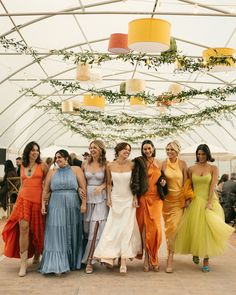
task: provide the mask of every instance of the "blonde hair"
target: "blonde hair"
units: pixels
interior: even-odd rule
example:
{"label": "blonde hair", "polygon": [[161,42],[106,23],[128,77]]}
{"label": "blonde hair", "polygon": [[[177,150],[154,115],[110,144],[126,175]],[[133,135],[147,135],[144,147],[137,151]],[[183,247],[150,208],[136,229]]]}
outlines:
{"label": "blonde hair", "polygon": [[[106,152],[105,143],[104,145],[103,141],[99,140],[96,140],[92,141],[89,145],[89,149],[92,144],[93,144],[99,148],[101,152],[101,154],[99,158],[99,162],[100,166],[104,166],[106,163]],[[93,161],[93,159],[91,155],[89,155],[88,160],[88,164],[91,164]]]}
{"label": "blonde hair", "polygon": [[170,142],[166,145],[166,149],[169,145],[177,154],[179,154],[181,150],[181,146],[179,142],[176,140]]}

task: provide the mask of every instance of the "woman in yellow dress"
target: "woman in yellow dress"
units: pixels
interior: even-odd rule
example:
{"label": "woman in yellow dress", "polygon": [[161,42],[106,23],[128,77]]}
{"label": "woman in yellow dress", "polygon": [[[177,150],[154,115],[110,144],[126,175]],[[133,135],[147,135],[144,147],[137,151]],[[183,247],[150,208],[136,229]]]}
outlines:
{"label": "woman in yellow dress", "polygon": [[199,263],[199,257],[203,257],[203,263],[202,272],[209,272],[209,257],[221,254],[226,250],[228,237],[234,232],[234,229],[225,223],[223,210],[219,203],[218,199],[215,193],[215,189],[218,177],[218,171],[217,167],[208,163],[213,161],[209,147],[205,144],[200,144],[196,151],[196,164],[189,168],[189,175],[192,182],[194,194],[194,198],[189,206],[186,210],[180,222],[176,232],[174,246],[174,252],[184,254],[193,254],[193,262],[197,264]]}
{"label": "woman in yellow dress", "polygon": [[177,227],[184,212],[184,208],[188,207],[190,202],[193,197],[193,193],[191,188],[190,181],[187,182],[188,175],[187,174],[187,166],[185,161],[178,159],[181,147],[178,141],[173,141],[168,143],[166,147],[167,159],[162,162],[162,170],[164,173],[167,183],[168,190],[168,194],[165,199],[163,203],[163,216],[165,224],[165,231],[167,243],[168,254],[166,270],[167,273],[173,273],[173,268],[172,266],[173,262],[173,249],[172,245],[173,241],[174,233]]}

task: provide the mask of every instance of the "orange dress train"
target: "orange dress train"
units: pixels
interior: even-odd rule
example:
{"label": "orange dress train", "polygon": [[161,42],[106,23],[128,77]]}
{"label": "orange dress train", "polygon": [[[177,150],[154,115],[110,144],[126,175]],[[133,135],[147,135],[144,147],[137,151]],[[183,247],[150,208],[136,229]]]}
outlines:
{"label": "orange dress train", "polygon": [[20,258],[19,237],[19,221],[26,220],[29,224],[29,239],[28,258],[32,257],[36,253],[41,254],[43,249],[44,233],[44,224],[45,224],[43,215],[41,213],[41,203],[43,183],[43,179],[44,177],[42,168],[40,164],[35,164],[37,165],[34,172],[30,178],[25,175],[25,170],[23,166],[21,166],[21,178],[22,184],[17,200],[16,204],[4,228],[2,233],[3,239],[5,243],[4,255],[8,257]]}
{"label": "orange dress train", "polygon": [[[155,266],[159,264],[158,257],[158,251],[161,244],[162,237],[161,216],[162,212],[163,202],[160,198],[157,188],[157,182],[161,174],[160,169],[152,163],[148,168],[148,191],[139,198],[139,206],[136,211],[136,215],[141,235],[145,226],[145,239],[146,248],[150,258],[151,265]],[[142,253],[141,256],[139,254],[138,258],[142,259]]]}

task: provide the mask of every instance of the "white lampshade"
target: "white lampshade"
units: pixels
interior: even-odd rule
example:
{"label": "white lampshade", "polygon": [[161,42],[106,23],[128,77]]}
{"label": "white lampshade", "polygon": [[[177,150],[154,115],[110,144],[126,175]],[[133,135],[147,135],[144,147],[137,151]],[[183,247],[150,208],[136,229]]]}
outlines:
{"label": "white lampshade", "polygon": [[141,79],[128,79],[126,82],[126,94],[133,95],[143,92],[145,89],[145,81]]}
{"label": "white lampshade", "polygon": [[90,72],[89,65],[87,64],[78,64],[76,72],[76,80],[81,81],[86,81],[90,80]]}
{"label": "white lampshade", "polygon": [[66,100],[68,101],[63,101],[61,106],[62,110],[62,113],[72,113],[73,111],[73,101],[71,100]]}

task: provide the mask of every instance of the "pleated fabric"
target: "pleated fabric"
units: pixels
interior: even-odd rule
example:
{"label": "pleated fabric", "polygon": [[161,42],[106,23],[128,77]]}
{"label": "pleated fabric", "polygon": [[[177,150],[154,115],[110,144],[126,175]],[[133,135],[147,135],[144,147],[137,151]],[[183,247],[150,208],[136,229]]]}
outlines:
{"label": "pleated fabric", "polygon": [[52,192],[49,203],[45,229],[44,250],[40,268],[40,272],[44,274],[53,273],[61,273],[81,268],[81,261],[83,253],[82,240],[82,217],[80,213],[80,199],[77,191],[78,187],[77,180],[71,168],[68,166],[63,168],[59,168],[52,178],[51,187]]}
{"label": "pleated fabric", "polygon": [[174,242],[174,253],[189,254],[202,257],[213,256],[223,254],[227,247],[227,241],[229,237],[234,231],[234,229],[225,223],[223,210],[219,203],[217,196],[215,194],[212,202],[213,210],[206,209],[209,191],[212,177],[210,173],[203,176],[199,176],[193,173],[192,175],[193,189],[195,196],[190,205],[185,211],[176,232]]}
{"label": "pleated fabric", "polygon": [[113,184],[111,197],[112,201],[112,207],[110,208],[108,218],[102,235],[94,253],[94,257],[99,258],[103,262],[113,265],[114,259],[119,257],[124,258],[134,258],[137,254],[141,252],[141,239],[136,217],[136,208],[132,207],[133,197],[130,187],[131,170],[130,172],[124,172],[120,173],[116,172],[111,172]]}
{"label": "pleated fabric", "polygon": [[[161,174],[160,169],[153,164],[151,164],[148,169],[148,191],[143,195],[139,199],[139,207],[136,212],[137,220],[141,236],[144,228],[145,228],[146,238],[145,244],[149,255],[151,264],[155,266],[159,264],[158,255],[158,251],[160,247],[162,239],[162,230],[161,221],[163,202],[160,198],[157,188],[157,182]],[[137,258],[141,259],[143,255],[138,255]]]}
{"label": "pleated fabric", "polygon": [[19,223],[22,219],[29,223],[29,239],[28,258],[32,257],[35,253],[37,254],[41,254],[43,249],[44,232],[44,228],[45,220],[41,212],[42,185],[43,183],[43,172],[42,168],[40,164],[35,164],[37,165],[33,174],[31,177],[26,177],[23,165],[21,168],[21,176],[22,186],[17,199],[16,204],[4,228],[2,233],[3,239],[5,243],[4,255],[8,257],[20,258],[19,239]]}
{"label": "pleated fabric", "polygon": [[[105,189],[99,194],[95,196],[94,191],[98,185],[99,186],[103,184],[105,179],[105,169],[103,166],[99,171],[91,172],[85,169],[85,175],[87,182],[87,209],[85,214],[83,218],[84,228],[84,232],[87,242],[84,255],[83,256],[82,263],[87,263],[87,261],[91,246],[94,235],[94,231],[97,220],[99,225],[96,237],[95,246],[96,247],[99,241],[105,226],[107,219],[108,214],[107,199],[106,191]],[[93,258],[92,264],[96,262]]]}

